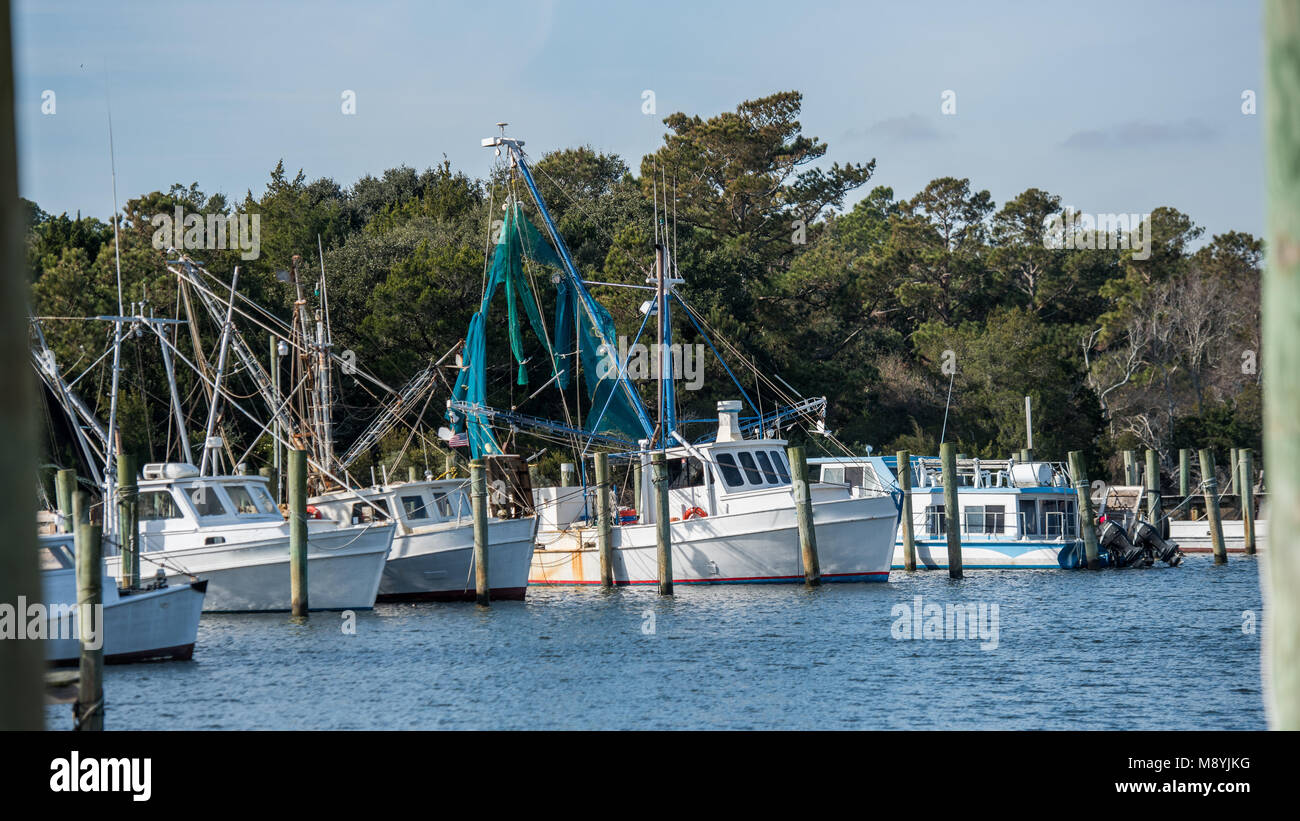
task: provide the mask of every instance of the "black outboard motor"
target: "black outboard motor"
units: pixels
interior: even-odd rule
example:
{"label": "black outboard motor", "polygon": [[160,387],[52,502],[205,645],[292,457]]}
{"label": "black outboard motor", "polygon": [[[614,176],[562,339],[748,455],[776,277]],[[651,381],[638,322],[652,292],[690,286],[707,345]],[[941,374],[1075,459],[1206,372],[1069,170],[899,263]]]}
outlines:
{"label": "black outboard motor", "polygon": [[1158,529],[1145,521],[1138,521],[1134,529],[1134,542],[1143,548],[1150,551],[1155,557],[1171,566],[1177,567],[1182,563],[1183,555],[1177,544],[1162,537]]}
{"label": "black outboard motor", "polygon": [[1120,568],[1134,566],[1149,566],[1151,562],[1143,549],[1134,545],[1122,527],[1115,520],[1108,520],[1103,526],[1099,535],[1100,544],[1109,552],[1113,566]]}

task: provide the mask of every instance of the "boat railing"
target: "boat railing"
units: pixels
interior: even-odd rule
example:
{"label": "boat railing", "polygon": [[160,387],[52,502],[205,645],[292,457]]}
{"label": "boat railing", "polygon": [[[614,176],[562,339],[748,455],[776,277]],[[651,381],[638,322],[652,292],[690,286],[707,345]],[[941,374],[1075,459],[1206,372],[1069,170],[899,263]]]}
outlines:
{"label": "boat railing", "polygon": [[[1029,520],[1024,512],[1010,513],[963,511],[960,533],[964,536],[1003,536],[1015,540],[1045,540],[1069,538],[1076,538],[1079,532],[1077,514],[1064,512],[1046,512],[1040,522],[1035,515],[1034,528],[1026,527]],[[945,513],[937,511],[923,511],[912,515],[914,533],[930,538],[939,538],[946,534]]]}

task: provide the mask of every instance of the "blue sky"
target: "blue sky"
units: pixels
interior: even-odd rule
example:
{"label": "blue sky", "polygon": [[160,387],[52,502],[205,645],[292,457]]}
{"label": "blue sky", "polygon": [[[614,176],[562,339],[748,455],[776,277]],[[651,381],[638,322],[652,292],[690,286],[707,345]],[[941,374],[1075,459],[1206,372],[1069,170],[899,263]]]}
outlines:
{"label": "blue sky", "polygon": [[[492,158],[477,142],[504,119],[533,153],[582,144],[622,155],[633,167],[662,140],[664,115],[678,110],[706,116],[776,90],[804,92],[803,129],[829,143],[828,161],[878,161],[875,180],[906,198],[937,176],[968,177],[1000,204],[1029,186],[1041,187],[1087,213],[1142,212],[1173,204],[1213,233],[1234,229],[1263,234],[1261,10],[1251,2],[942,3],[582,2],[403,3],[17,2],[14,7],[21,193],[52,213],[80,211],[104,218],[112,209],[105,92],[112,96],[119,199],[196,180],[207,193],[260,192],[276,162],[345,184],[399,164],[425,168],[447,158],[467,174],[486,175]],[[1242,114],[1242,92],[1257,93],[1256,115]],[[940,113],[945,90],[956,92],[956,115]],[[356,114],[341,113],[343,91],[356,92]],[[656,115],[642,114],[644,90],[655,92]],[[55,114],[40,112],[45,90],[55,92]]]}

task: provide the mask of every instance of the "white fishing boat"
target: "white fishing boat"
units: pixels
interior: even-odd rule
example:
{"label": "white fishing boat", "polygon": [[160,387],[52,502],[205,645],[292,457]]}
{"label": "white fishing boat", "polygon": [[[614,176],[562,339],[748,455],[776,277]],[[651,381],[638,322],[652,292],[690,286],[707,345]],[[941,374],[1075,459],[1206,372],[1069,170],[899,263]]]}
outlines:
{"label": "white fishing boat", "polygon": [[[1018,462],[1014,460],[962,459],[957,461],[959,516],[963,567],[967,569],[1050,569],[1078,567],[1083,557],[1075,494],[1063,466],[1046,462]],[[917,567],[934,568],[948,567],[947,531],[940,459],[913,456],[906,478],[911,487],[913,532]],[[897,491],[900,486],[896,457],[865,456],[809,459],[810,464],[819,464],[821,480],[863,492]],[[901,527],[894,543],[892,567],[900,570],[906,565]]]}
{"label": "white fishing boat", "polygon": [[[1178,543],[1181,549],[1187,553],[1210,553],[1213,549],[1211,531],[1209,523],[1204,517],[1196,519],[1172,519],[1168,521],[1170,539]],[[1241,519],[1221,519],[1221,527],[1224,539],[1225,550],[1230,553],[1243,553],[1245,549],[1245,522]],[[1260,516],[1254,522],[1257,550],[1266,549],[1268,544],[1268,521],[1265,509],[1261,505]]]}
{"label": "white fishing boat", "polygon": [[[418,601],[475,600],[476,592],[473,559],[473,521],[466,481],[453,479],[433,479],[329,493],[309,499],[310,507],[326,519],[343,525],[358,525],[391,519],[394,526],[393,542],[378,589],[378,601]],[[488,577],[491,599],[522,600],[526,594],[536,521],[535,517],[505,518],[488,517]]]}
{"label": "white fishing boat", "polygon": [[[106,569],[102,591],[102,618],[90,625],[101,636],[104,661],[111,663],[164,659],[191,659],[194,649],[207,581],[188,581],[177,584],[161,584],[155,579],[152,585],[137,590],[120,591]],[[46,610],[46,658],[53,665],[75,664],[80,656],[75,551],[72,534],[39,535],[39,552],[42,570],[42,601]]]}
{"label": "white fishing boat", "polygon": [[[749,583],[802,582],[804,578],[790,472],[782,439],[744,439],[738,421],[739,402],[720,402],[718,435],[714,443],[668,448],[666,456],[674,583]],[[826,582],[887,581],[900,509],[889,492],[852,492],[844,485],[814,484],[811,488],[821,577]],[[531,584],[556,585],[600,584],[600,570],[594,523],[595,493],[577,488],[538,488],[534,492],[541,521],[530,577]],[[658,580],[656,523],[650,481],[643,484],[636,523],[612,527],[613,571],[615,584],[653,584]],[[643,476],[650,476],[650,455],[641,453]]]}
{"label": "white fishing boat", "polygon": [[[141,549],[141,577],[148,577],[157,569],[163,570],[170,585],[198,578],[209,581],[203,610],[210,612],[286,611],[290,609],[290,581],[289,526],[267,490],[267,479],[259,476],[201,476],[196,466],[179,463],[155,463],[144,466],[138,501]],[[325,520],[308,520],[307,576],[309,605],[311,610],[353,610],[373,607],[394,531],[392,523],[377,521],[348,526]],[[110,575],[119,575],[120,554],[106,557]]]}

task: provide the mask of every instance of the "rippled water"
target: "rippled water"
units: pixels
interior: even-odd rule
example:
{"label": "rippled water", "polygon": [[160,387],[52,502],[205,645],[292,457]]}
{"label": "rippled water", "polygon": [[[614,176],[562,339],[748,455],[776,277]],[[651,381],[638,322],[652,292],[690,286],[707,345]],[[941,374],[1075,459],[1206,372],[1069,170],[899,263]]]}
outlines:
{"label": "rippled water", "polygon": [[[811,591],[797,585],[677,587],[677,597],[661,601],[652,590],[532,589],[526,602],[500,602],[485,610],[462,604],[383,605],[356,615],[356,635],[345,635],[340,614],[313,613],[307,624],[294,624],[284,615],[204,615],[194,660],[108,667],[106,678],[108,728],[318,729],[545,728],[971,728],[1262,729],[1264,725],[1259,658],[1260,631],[1243,632],[1243,610],[1262,618],[1257,561],[1234,556],[1227,567],[1214,567],[1209,556],[1190,556],[1182,568],[1139,571],[978,571],[952,583],[944,571],[892,572],[890,583],[829,585]],[[911,607],[919,594],[924,604],[997,604],[997,648],[981,649],[981,640],[896,640],[897,604]],[[48,727],[70,728],[70,707],[47,707]]]}

